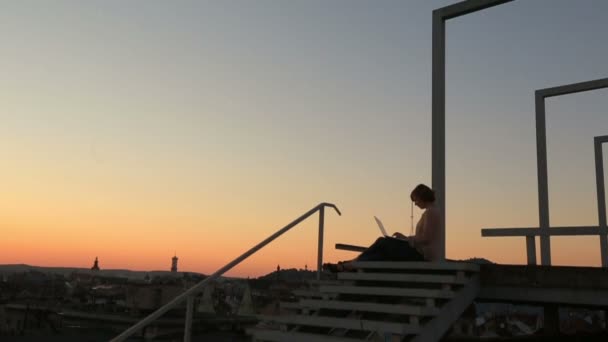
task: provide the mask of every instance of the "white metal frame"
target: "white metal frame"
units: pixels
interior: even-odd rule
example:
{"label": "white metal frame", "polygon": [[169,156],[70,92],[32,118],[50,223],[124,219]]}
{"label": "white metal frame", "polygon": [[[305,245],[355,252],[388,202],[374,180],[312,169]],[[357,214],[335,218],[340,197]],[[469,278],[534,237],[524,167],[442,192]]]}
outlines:
{"label": "white metal frame", "polygon": [[593,235],[600,236],[601,266],[608,269],[608,247],[606,221],[606,211],[602,148],[601,144],[608,141],[608,136],[595,137],[595,159],[599,226],[549,227],[549,213],[547,167],[545,102],[546,98],[600,89],[608,87],[608,78],[595,80],[536,90],[535,95],[537,151],[537,167],[539,198],[539,228],[518,228],[482,229],[482,237],[503,237],[526,236],[528,264],[536,264],[535,236],[540,236],[541,260],[542,265],[551,265],[550,242],[550,236],[572,236]]}
{"label": "white metal frame", "polygon": [[514,0],[467,0],[448,6],[437,9],[433,11],[432,48],[432,186],[437,196],[437,204],[442,215],[443,219],[441,225],[441,260],[445,259],[445,224],[446,220],[445,211],[445,110],[445,23],[447,20],[513,1]]}
{"label": "white metal frame", "polygon": [[[541,230],[537,227],[518,227],[516,228],[484,228],[481,231],[483,237],[526,237],[527,263],[530,265],[536,265],[536,254],[535,237],[542,235]],[[549,231],[551,236],[597,236],[600,232],[598,226],[567,226],[565,227],[552,227]]]}
{"label": "white metal frame", "polygon": [[[595,90],[603,88],[608,88],[608,78],[604,78],[595,80],[536,90],[535,95],[536,121],[537,155],[538,196],[539,204],[539,216],[541,260],[541,265],[551,265],[549,209],[548,190],[547,165],[546,136],[545,109],[545,98]],[[604,267],[608,266],[607,263],[606,247],[602,242],[602,263]]]}

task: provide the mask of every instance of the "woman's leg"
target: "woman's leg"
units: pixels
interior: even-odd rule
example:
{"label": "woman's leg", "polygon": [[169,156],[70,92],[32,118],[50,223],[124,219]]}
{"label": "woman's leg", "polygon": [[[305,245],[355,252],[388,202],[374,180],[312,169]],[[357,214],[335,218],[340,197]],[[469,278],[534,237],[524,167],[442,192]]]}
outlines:
{"label": "woman's leg", "polygon": [[379,261],[383,260],[388,261],[423,261],[424,257],[413,247],[407,241],[391,238],[381,237],[371,246],[365,251],[360,254],[355,260],[358,261]]}
{"label": "woman's leg", "polygon": [[389,242],[390,239],[384,237],[380,237],[369,247],[356,258],[353,260],[360,261],[371,261],[382,260],[386,255],[386,253]]}
{"label": "woman's leg", "polygon": [[399,261],[424,261],[423,255],[416,249],[409,244],[409,242],[402,240],[391,239],[385,244],[387,259],[384,260]]}
{"label": "woman's leg", "polygon": [[386,238],[380,237],[371,245],[364,251],[360,255],[353,259],[339,262],[334,266],[328,265],[327,269],[335,269],[338,271],[347,271],[353,269],[352,262],[359,261],[365,261],[382,260],[384,251],[387,249],[384,247]]}
{"label": "woman's leg", "polygon": [[336,266],[336,270],[341,271],[346,271],[354,269],[352,262],[359,261],[423,261],[424,257],[406,241],[392,238],[380,237],[369,247],[356,258],[351,260],[339,262]]}

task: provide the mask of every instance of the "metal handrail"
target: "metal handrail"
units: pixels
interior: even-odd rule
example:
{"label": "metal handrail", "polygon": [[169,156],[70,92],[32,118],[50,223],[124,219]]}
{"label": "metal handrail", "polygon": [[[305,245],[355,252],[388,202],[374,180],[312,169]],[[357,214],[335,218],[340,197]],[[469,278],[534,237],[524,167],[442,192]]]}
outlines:
{"label": "metal handrail", "polygon": [[[172,300],[114,338],[109,342],[119,342],[124,341],[129,337],[184,301],[188,300],[185,332],[184,337],[184,341],[190,341],[190,327],[193,308],[192,299],[194,295],[202,290],[205,285],[212,280],[217,278],[243,261],[298,224],[318,211],[320,212],[319,219],[319,249],[318,258],[322,259],[322,250],[324,215],[324,211],[325,207],[332,207],[340,215],[342,214],[334,204],[322,202],[313,208],[267,238],[215,272],[200,282],[176,297]],[[317,276],[319,279],[321,269],[318,267],[317,272]],[[320,266],[322,261],[318,259],[318,266]]]}

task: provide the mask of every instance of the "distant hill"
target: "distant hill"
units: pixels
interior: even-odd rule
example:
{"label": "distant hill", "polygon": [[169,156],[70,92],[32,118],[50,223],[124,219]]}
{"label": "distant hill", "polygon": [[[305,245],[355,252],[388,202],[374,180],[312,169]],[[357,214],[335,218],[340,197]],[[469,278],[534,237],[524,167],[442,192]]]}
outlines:
{"label": "distant hill", "polygon": [[261,280],[267,280],[272,281],[278,279],[282,281],[289,282],[306,282],[304,281],[315,279],[316,271],[300,270],[294,268],[290,269],[285,269],[277,271],[272,272],[256,279]]}
{"label": "distant hill", "polygon": [[0,273],[20,273],[32,271],[35,271],[47,274],[60,274],[66,276],[68,276],[74,272],[83,273],[92,273],[99,274],[101,276],[122,278],[143,280],[148,275],[152,278],[159,276],[181,276],[185,273],[195,275],[204,276],[206,275],[194,272],[181,272],[173,273],[169,271],[135,271],[123,269],[103,269],[99,271],[93,271],[87,268],[63,267],[46,267],[34,266],[23,264],[13,264],[11,265],[0,265]]}
{"label": "distant hill", "polygon": [[487,259],[483,258],[479,258],[475,257],[476,258],[472,258],[468,259],[462,261],[466,262],[473,263],[481,265],[484,264],[495,264],[495,263]]}

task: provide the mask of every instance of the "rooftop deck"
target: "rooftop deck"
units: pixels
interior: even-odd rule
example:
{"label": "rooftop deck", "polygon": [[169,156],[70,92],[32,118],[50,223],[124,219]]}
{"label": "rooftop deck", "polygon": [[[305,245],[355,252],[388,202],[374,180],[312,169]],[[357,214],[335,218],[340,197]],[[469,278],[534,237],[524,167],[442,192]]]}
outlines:
{"label": "rooftop deck", "polygon": [[476,299],[486,301],[501,301],[519,303],[541,304],[550,303],[573,306],[608,307],[608,270],[604,268],[588,267],[553,266],[523,265],[507,265],[490,264],[480,266],[480,291]]}

